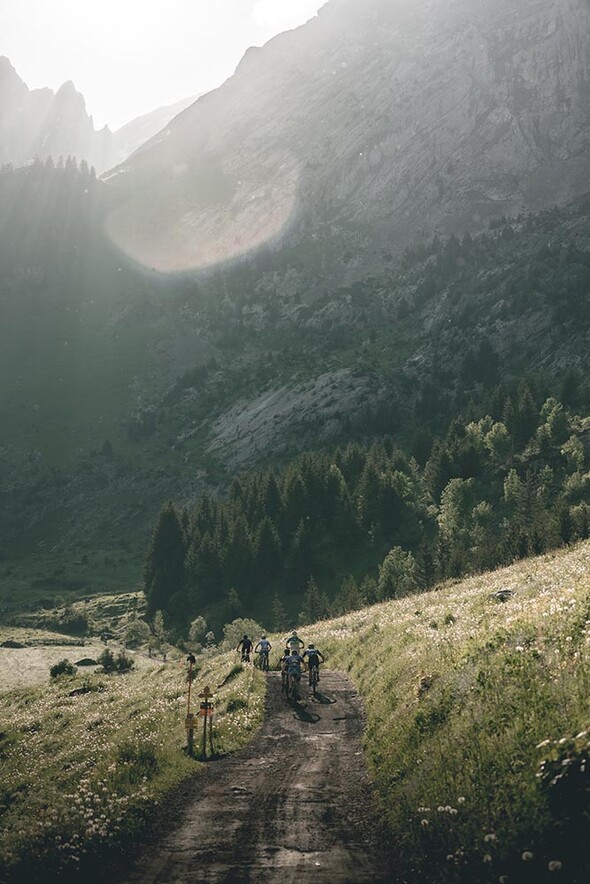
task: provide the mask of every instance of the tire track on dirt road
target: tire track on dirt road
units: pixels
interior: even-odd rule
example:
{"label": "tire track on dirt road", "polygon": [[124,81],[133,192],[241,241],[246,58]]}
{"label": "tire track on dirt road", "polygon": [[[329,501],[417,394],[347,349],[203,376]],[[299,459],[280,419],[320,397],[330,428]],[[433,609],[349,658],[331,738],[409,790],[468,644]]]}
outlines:
{"label": "tire track on dirt road", "polygon": [[317,698],[313,698],[306,684],[302,683],[302,703],[293,708],[281,696],[279,672],[268,674],[265,722],[251,744],[240,752],[211,763],[194,782],[194,792],[185,803],[176,827],[145,852],[120,884],[182,884],[253,882],[291,884],[393,884],[397,879],[385,853],[386,834],[372,802],[361,746],[363,723],[362,702],[344,673],[323,671]]}

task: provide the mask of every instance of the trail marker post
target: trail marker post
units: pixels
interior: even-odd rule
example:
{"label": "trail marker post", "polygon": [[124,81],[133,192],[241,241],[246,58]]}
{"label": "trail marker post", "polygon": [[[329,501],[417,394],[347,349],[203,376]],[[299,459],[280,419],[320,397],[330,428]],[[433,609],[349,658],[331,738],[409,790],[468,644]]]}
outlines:
{"label": "trail marker post", "polygon": [[[203,760],[207,757],[207,730],[209,730],[209,742],[210,754],[213,755],[212,727],[213,709],[213,704],[210,700],[212,693],[210,687],[206,686],[203,691],[199,695],[202,699],[200,706],[199,714],[203,719],[202,755]],[[209,721],[209,728],[206,726]]]}
{"label": "trail marker post", "polygon": [[187,732],[187,751],[189,756],[193,756],[194,742],[194,733],[195,717],[191,710],[191,692],[193,677],[193,666],[196,660],[192,653],[187,656],[187,661],[189,665],[188,674],[188,683],[187,706],[185,725]]}

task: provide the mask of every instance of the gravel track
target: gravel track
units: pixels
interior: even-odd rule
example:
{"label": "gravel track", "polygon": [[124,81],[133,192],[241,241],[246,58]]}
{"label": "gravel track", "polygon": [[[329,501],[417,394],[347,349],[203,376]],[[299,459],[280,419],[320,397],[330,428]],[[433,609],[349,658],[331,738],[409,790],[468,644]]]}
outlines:
{"label": "gravel track", "polygon": [[364,723],[361,701],[347,677],[341,672],[323,671],[317,698],[313,698],[306,684],[302,682],[302,702],[294,707],[287,703],[280,692],[280,673],[268,673],[265,722],[248,748],[210,763],[204,773],[191,782],[191,793],[186,795],[175,826],[169,829],[160,842],[152,843],[119,884],[192,884],[198,882],[263,882],[331,884],[391,884],[398,880],[385,852],[387,838],[372,801],[360,743]]}

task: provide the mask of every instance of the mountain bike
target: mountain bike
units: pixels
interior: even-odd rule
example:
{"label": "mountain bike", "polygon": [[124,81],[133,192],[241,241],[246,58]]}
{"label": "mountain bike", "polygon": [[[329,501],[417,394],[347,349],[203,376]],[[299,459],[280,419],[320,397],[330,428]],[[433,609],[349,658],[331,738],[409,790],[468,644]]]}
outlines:
{"label": "mountain bike", "polygon": [[310,671],[310,684],[314,697],[317,695],[317,687],[319,679],[319,667],[313,666]]}
{"label": "mountain bike", "polygon": [[292,673],[288,673],[286,685],[286,697],[288,701],[298,702],[300,700],[299,687],[300,676],[298,677]]}
{"label": "mountain bike", "polygon": [[269,659],[269,650],[260,650],[259,653],[259,667],[262,671],[267,672],[270,670]]}

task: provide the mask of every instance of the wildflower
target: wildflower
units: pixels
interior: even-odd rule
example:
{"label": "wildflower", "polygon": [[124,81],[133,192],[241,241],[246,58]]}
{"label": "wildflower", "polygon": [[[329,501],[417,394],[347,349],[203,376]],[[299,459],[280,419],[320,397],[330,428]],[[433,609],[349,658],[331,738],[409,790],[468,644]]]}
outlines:
{"label": "wildflower", "polygon": [[420,824],[423,828],[427,828],[429,825],[429,820],[425,819],[422,819]]}
{"label": "wildflower", "polygon": [[521,856],[522,861],[523,861],[527,862],[532,860],[534,856],[532,852],[528,850],[524,850]]}
{"label": "wildflower", "polygon": [[562,869],[562,862],[558,860],[553,860],[548,863],[548,869],[550,872],[559,871]]}
{"label": "wildflower", "polygon": [[497,836],[493,833],[489,832],[491,833],[487,833],[484,837],[484,842],[488,843],[490,842],[494,842],[497,840]]}
{"label": "wildflower", "polygon": [[457,803],[461,804],[465,803],[465,799],[466,800],[464,796],[460,796],[457,800]]}
{"label": "wildflower", "polygon": [[483,857],[483,862],[486,863],[491,863],[492,861],[492,856],[489,854],[485,854]]}

